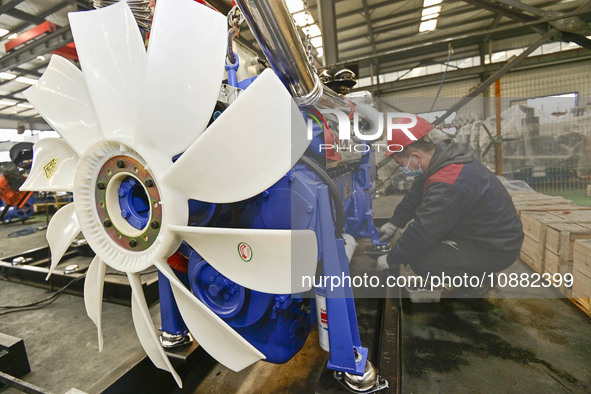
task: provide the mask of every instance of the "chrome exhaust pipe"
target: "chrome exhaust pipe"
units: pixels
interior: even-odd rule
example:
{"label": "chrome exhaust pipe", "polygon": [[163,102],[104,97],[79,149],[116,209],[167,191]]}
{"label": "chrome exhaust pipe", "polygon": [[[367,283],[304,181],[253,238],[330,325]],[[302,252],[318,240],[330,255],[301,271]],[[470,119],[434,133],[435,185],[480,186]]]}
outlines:
{"label": "chrome exhaust pipe", "polygon": [[325,87],[311,67],[306,54],[305,48],[287,7],[283,0],[235,0],[252,32],[262,49],[269,63],[275,72],[289,89],[298,105],[312,105],[322,108],[338,109],[349,114],[353,113],[355,106],[348,100],[338,95],[330,89]]}

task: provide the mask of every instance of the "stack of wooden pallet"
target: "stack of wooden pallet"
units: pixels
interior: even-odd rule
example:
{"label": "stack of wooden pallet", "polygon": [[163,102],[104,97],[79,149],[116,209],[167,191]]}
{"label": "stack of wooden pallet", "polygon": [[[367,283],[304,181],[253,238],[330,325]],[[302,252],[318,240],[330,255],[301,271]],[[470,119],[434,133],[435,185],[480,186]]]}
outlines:
{"label": "stack of wooden pallet", "polygon": [[[583,268],[575,269],[575,250],[583,249],[584,245],[588,245],[591,252],[591,208],[576,206],[573,202],[557,196],[549,196],[531,191],[511,192],[513,200],[518,211],[523,225],[525,236],[520,255],[522,260],[539,273],[560,274],[563,278],[566,273],[573,274],[574,282],[578,283],[579,292],[563,285],[559,289],[565,296],[570,298],[575,297],[586,298],[589,304],[589,291],[591,287],[591,257],[578,265]],[[585,251],[579,251],[576,255],[584,255]]]}
{"label": "stack of wooden pallet", "polygon": [[[521,191],[517,192],[510,192],[512,198],[519,215],[523,211],[552,211],[571,210],[582,209],[576,206],[572,201],[559,196],[551,196],[533,191]],[[584,209],[590,209],[588,208],[581,208]]]}
{"label": "stack of wooden pallet", "polygon": [[572,296],[575,303],[591,315],[591,244],[591,240],[577,240],[574,244],[574,249],[573,272],[574,280],[572,292]]}

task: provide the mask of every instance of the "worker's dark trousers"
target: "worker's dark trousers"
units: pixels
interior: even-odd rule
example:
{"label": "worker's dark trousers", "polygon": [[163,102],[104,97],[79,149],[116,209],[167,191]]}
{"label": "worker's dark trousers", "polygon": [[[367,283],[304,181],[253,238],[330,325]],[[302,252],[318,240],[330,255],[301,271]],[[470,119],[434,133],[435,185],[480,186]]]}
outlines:
{"label": "worker's dark trousers", "polygon": [[441,241],[429,249],[419,254],[414,260],[409,262],[412,269],[415,273],[424,277],[429,273],[431,276],[444,274],[451,276],[461,276],[465,274],[481,276],[484,273],[488,273],[501,271],[507,268],[515,262],[519,254],[519,250],[503,251],[497,251],[486,249],[472,241],[461,239],[447,240]]}

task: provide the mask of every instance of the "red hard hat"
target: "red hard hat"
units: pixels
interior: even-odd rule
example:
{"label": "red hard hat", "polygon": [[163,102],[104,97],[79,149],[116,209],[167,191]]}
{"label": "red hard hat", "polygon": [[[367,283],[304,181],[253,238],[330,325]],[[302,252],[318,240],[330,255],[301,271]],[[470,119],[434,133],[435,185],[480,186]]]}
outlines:
{"label": "red hard hat", "polygon": [[[389,149],[386,153],[386,156],[390,156],[395,153],[399,152],[403,148],[416,141],[411,139],[400,129],[394,129],[392,132],[392,138],[387,140]],[[416,115],[417,124],[407,129],[417,140],[418,140],[425,136],[433,127],[433,125],[424,119]],[[408,124],[412,123],[412,119],[408,117],[402,117],[394,120],[394,123],[399,124]]]}

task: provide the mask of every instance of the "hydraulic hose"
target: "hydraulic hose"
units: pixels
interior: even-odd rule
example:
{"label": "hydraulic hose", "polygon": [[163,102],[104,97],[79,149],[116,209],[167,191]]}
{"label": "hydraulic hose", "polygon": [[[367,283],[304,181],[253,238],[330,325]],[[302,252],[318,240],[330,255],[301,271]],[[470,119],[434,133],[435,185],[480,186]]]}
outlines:
{"label": "hydraulic hose", "polygon": [[335,210],[335,235],[337,239],[343,238],[345,222],[345,216],[343,204],[339,191],[333,181],[328,175],[317,163],[307,156],[301,156],[300,163],[304,164],[310,168],[327,186],[329,190],[329,193],[333,201]]}
{"label": "hydraulic hose", "polygon": [[227,55],[230,65],[235,65],[236,61],[236,58],[233,49],[233,41],[234,37],[238,35],[237,28],[233,27],[229,29],[228,34]]}

